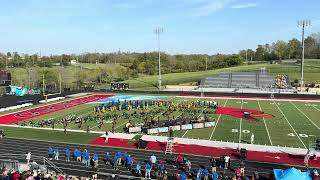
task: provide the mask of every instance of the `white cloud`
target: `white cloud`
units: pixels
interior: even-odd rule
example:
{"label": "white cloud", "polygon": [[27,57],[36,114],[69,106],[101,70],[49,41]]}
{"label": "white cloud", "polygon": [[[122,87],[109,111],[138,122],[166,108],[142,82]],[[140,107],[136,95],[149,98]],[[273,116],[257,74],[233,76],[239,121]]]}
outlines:
{"label": "white cloud", "polygon": [[242,4],[237,4],[230,6],[230,8],[234,9],[238,9],[251,8],[259,6],[258,5],[258,3],[246,3]]}
{"label": "white cloud", "polygon": [[192,11],[192,16],[207,16],[212,14],[213,13],[220,11],[226,7],[227,5],[228,4],[234,0],[197,0],[197,7],[193,8]]}

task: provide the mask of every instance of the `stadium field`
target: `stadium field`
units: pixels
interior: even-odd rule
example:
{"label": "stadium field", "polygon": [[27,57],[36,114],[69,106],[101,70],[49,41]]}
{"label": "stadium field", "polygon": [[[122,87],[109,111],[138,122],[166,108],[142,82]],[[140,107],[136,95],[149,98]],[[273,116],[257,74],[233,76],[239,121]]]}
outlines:
{"label": "stadium field", "polygon": [[[100,119],[89,120],[81,124],[75,121],[68,123],[67,129],[81,130],[100,131],[102,132],[111,130],[113,126],[115,132],[123,132],[125,125],[130,119],[133,124],[142,124],[146,118],[158,120],[176,119],[183,117],[191,119],[206,116],[211,121],[215,121],[215,126],[209,128],[175,131],[173,136],[185,138],[200,139],[219,141],[250,143],[252,132],[254,135],[254,144],[264,145],[307,148],[311,142],[314,142],[316,138],[320,138],[320,102],[314,101],[305,101],[283,100],[279,101],[273,100],[238,98],[240,99],[205,98],[207,99],[186,97],[166,96],[160,96],[140,97],[137,95],[138,98],[164,102],[169,101],[177,105],[182,104],[186,105],[200,101],[216,101],[219,107],[227,107],[238,108],[244,110],[256,110],[273,115],[273,117],[256,117],[255,122],[242,117],[237,117],[225,114],[216,114],[213,108],[207,105],[201,105],[184,110],[168,112],[167,107],[156,107],[150,106],[146,108],[131,110],[125,109],[105,112],[95,113],[94,108],[102,103],[106,104],[108,101],[99,101],[92,103],[83,104],[70,108],[36,117],[25,121],[16,123],[16,125],[24,126],[45,127],[52,127],[52,124],[40,124],[49,119],[55,122],[53,127],[63,129],[64,125],[62,119],[68,117],[94,117],[98,116]],[[155,134],[161,136],[166,136],[166,133]],[[135,96],[130,96],[130,98],[135,98]],[[129,99],[133,101],[138,99]],[[112,125],[115,120],[115,125]],[[102,119],[103,123],[99,120]]]}

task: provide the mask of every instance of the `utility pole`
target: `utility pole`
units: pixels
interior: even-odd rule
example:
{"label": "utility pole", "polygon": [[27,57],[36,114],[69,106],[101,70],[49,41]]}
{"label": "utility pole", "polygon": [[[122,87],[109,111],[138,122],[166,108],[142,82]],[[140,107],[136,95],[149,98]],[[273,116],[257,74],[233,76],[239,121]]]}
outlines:
{"label": "utility pole", "polygon": [[208,59],[206,55],[206,57],[206,72],[207,70],[207,65]]}
{"label": "utility pole", "polygon": [[301,74],[300,89],[301,93],[304,85],[304,53],[305,49],[304,45],[305,45],[304,41],[305,27],[307,27],[311,25],[311,21],[309,20],[300,20],[302,21],[298,21],[298,27],[301,27],[302,29],[302,50],[301,67]]}
{"label": "utility pole", "polygon": [[155,29],[154,32],[157,36],[158,42],[158,68],[159,72],[158,83],[158,87],[160,91],[161,89],[162,80],[161,77],[161,62],[160,47],[160,36],[163,32],[163,28],[159,27]]}
{"label": "utility pole", "polygon": [[6,70],[8,70],[8,55],[6,55]]}
{"label": "utility pole", "polygon": [[247,55],[248,50],[246,50],[246,56],[245,54],[246,58],[246,63],[248,66],[248,53]]}

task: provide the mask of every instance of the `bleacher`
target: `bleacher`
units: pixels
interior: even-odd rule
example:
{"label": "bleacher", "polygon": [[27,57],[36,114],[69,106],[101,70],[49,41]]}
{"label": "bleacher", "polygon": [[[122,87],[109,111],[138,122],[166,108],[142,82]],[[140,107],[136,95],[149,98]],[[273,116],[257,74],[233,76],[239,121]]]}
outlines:
{"label": "bleacher", "polygon": [[224,72],[215,77],[207,77],[201,81],[200,88],[252,88],[254,89],[269,88],[273,86],[275,82],[274,83],[274,79],[266,70],[262,70],[258,72]]}

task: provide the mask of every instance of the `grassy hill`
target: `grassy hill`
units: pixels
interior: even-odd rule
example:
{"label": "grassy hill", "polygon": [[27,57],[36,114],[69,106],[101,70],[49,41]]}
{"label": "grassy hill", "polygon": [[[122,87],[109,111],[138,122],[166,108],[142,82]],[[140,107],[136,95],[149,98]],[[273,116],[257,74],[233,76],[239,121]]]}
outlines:
{"label": "grassy hill", "polygon": [[[194,72],[176,73],[166,74],[162,75],[162,85],[174,85],[188,83],[197,82],[201,80],[202,78],[210,76],[214,76],[222,72],[235,72],[256,71],[261,69],[259,68],[266,68],[272,75],[281,74],[288,74],[290,79],[292,80],[296,79],[300,79],[300,66],[293,63],[285,63],[281,64],[261,64],[245,65],[234,67],[229,68],[217,69],[205,71]],[[305,82],[307,83],[311,82],[320,83],[320,65],[318,62],[319,60],[315,62],[313,61],[307,61],[305,65]],[[131,88],[147,88],[149,89],[156,88],[158,78],[157,74],[153,76],[147,76],[129,80],[125,81],[129,83]]]}

